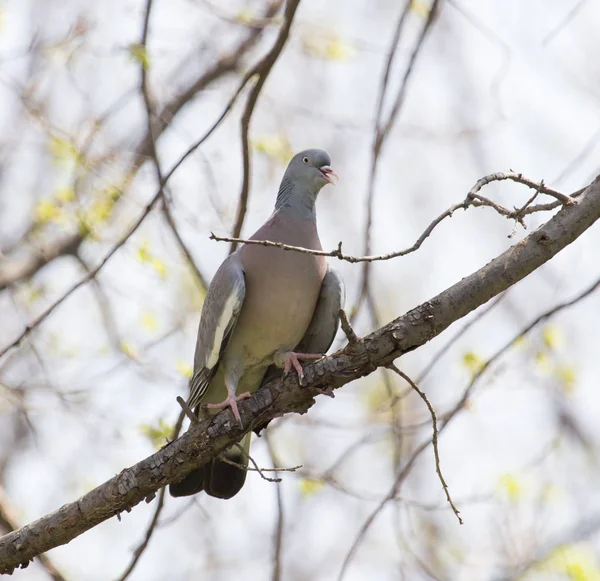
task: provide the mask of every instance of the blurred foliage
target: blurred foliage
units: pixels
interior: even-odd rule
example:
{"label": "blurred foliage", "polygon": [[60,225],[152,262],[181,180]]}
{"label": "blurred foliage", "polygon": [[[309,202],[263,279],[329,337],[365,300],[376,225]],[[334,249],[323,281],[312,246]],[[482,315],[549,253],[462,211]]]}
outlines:
{"label": "blurred foliage", "polygon": [[462,357],[462,363],[465,368],[474,376],[480,373],[485,364],[485,360],[475,353],[471,351],[465,352]]}
{"label": "blurred foliage", "polygon": [[138,43],[134,43],[129,46],[129,51],[131,56],[134,61],[142,65],[144,69],[150,68],[150,59],[146,47]]}
{"label": "blurred foliage", "polygon": [[308,499],[316,494],[324,487],[325,483],[321,480],[310,478],[301,478],[298,482],[298,486],[303,499]]}
{"label": "blurred foliage", "polygon": [[176,364],[176,368],[179,374],[186,378],[191,379],[193,374],[193,370],[192,366],[183,360],[177,360]]}
{"label": "blurred foliage", "polygon": [[503,496],[504,496],[511,502],[516,502],[521,499],[523,492],[523,482],[519,477],[511,473],[503,474],[499,479],[499,490]]}
{"label": "blurred foliage", "polygon": [[318,58],[330,61],[345,61],[350,59],[357,53],[353,45],[343,39],[336,33],[332,31],[323,31],[319,33],[312,31],[309,35],[304,36],[302,40],[304,51],[312,57]]}
{"label": "blurred foliage", "polygon": [[174,425],[170,424],[161,418],[156,426],[145,424],[141,424],[140,429],[141,433],[150,440],[153,446],[157,449],[161,448],[170,441],[174,429]]}
{"label": "blurred foliage", "polygon": [[159,277],[164,280],[168,277],[168,269],[164,261],[153,254],[150,250],[150,240],[146,240],[138,247],[136,256],[139,261],[144,264],[150,265]]}
{"label": "blurred foliage", "polygon": [[578,544],[567,544],[554,548],[549,555],[534,567],[534,572],[543,574],[544,576],[551,575],[563,575],[570,581],[600,581],[600,562],[597,555],[590,547],[583,543]]}
{"label": "blurred foliage", "polygon": [[257,137],[256,139],[251,140],[251,144],[256,151],[266,156],[272,160],[283,166],[287,165],[287,164],[293,156],[293,152],[286,136],[280,133],[275,134],[269,134]]}

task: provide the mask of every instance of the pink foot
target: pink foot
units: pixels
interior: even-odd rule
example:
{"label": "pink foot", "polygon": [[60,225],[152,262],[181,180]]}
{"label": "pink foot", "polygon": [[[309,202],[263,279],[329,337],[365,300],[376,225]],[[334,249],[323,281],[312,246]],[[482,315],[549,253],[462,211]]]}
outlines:
{"label": "pink foot", "polygon": [[229,393],[227,398],[223,402],[214,404],[206,404],[202,407],[210,409],[223,409],[227,407],[231,407],[233,413],[240,426],[243,427],[237,404],[237,402],[251,397],[251,392],[246,392],[236,396],[232,395],[234,394]]}
{"label": "pink foot", "polygon": [[299,360],[318,360],[325,356],[321,354],[297,353],[293,352],[289,352],[285,354],[284,367],[284,375],[287,375],[291,370],[293,366],[298,376],[299,381],[302,385],[304,379],[304,375],[302,367]]}

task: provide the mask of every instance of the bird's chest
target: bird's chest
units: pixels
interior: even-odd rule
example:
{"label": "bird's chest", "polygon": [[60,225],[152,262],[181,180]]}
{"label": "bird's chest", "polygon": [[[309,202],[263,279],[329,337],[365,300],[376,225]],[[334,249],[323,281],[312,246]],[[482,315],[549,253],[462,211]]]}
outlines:
{"label": "bird's chest", "polygon": [[299,255],[291,257],[289,252],[277,249],[261,247],[259,252],[254,253],[246,269],[246,295],[237,328],[246,330],[243,336],[236,338],[242,341],[244,350],[251,360],[262,360],[280,350],[292,350],[301,340],[312,318],[326,269],[325,258],[311,255]]}

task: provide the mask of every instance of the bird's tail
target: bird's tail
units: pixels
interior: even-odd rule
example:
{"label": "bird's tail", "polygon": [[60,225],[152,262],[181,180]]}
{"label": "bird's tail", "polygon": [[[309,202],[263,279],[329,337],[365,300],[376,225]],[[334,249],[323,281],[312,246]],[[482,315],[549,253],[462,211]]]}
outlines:
{"label": "bird's tail", "polygon": [[220,459],[215,459],[191,472],[180,482],[169,486],[170,496],[177,497],[193,495],[203,490],[211,496],[223,499],[229,499],[236,495],[243,487],[246,477],[251,436],[251,431],[244,436],[239,444],[227,449],[222,455],[232,463],[226,462]]}

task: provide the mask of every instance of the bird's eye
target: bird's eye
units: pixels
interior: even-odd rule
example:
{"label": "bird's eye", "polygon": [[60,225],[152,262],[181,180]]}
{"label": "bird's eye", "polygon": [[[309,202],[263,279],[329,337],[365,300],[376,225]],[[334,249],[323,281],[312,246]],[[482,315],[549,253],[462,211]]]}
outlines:
{"label": "bird's eye", "polygon": [[304,164],[308,164],[309,162],[309,161],[308,157],[304,156],[302,160]]}

